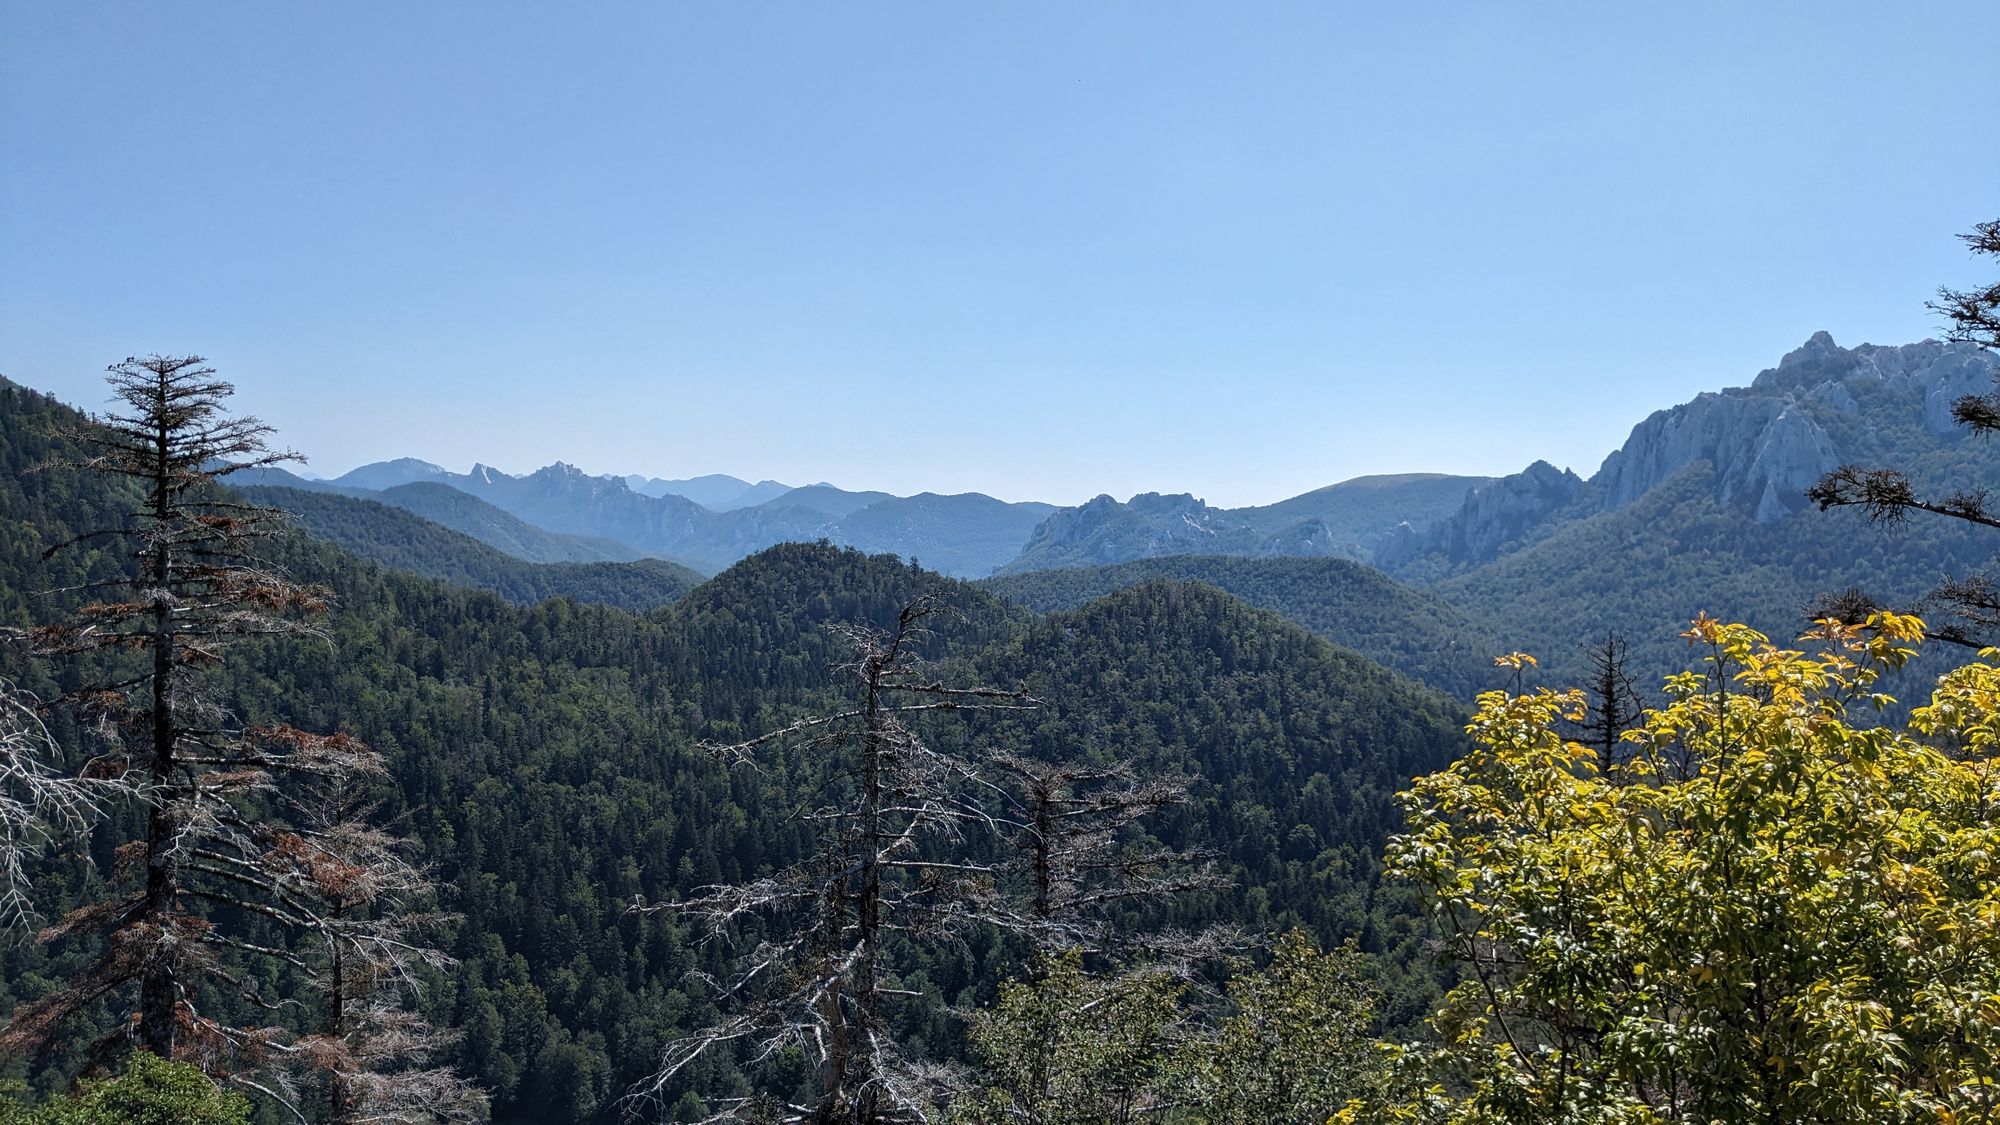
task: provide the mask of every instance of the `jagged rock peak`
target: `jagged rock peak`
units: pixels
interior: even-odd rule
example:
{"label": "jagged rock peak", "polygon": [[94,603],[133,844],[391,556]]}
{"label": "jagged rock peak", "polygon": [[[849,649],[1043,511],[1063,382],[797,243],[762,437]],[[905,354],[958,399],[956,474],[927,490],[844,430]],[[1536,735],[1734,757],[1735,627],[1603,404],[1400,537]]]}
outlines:
{"label": "jagged rock peak", "polygon": [[1422,554],[1439,554],[1455,563],[1475,563],[1490,560],[1517,547],[1532,532],[1558,513],[1577,506],[1590,487],[1569,469],[1559,469],[1543,459],[1518,472],[1469,491],[1458,512],[1424,532],[1399,533],[1376,554],[1379,565],[1394,567]]}
{"label": "jagged rock peak", "polygon": [[1841,349],[1823,330],[1782,359],[1777,367],[1761,372],[1751,385],[1752,392],[1765,395],[1790,394],[1832,401],[1836,408],[1845,383],[1872,382],[1920,393],[1923,398],[1923,420],[1927,431],[1943,437],[1957,431],[1950,408],[1959,398],[1991,391],[2000,372],[2000,358],[1973,344],[1927,340],[1896,346],[1861,345]]}
{"label": "jagged rock peak", "polygon": [[1814,411],[1854,414],[1861,409],[1852,387],[1871,382],[1920,396],[1923,424],[1930,433],[1946,437],[1956,432],[1950,408],[1960,397],[1991,390],[2000,362],[1980,348],[1928,340],[1906,345],[1841,347],[1822,330],[1759,375],[1748,388],[1699,395],[1692,401],[1654,414],[1635,427],[1623,447],[1609,455],[1593,480],[1608,510],[1629,504],[1676,472],[1697,461],[1710,461],[1716,472],[1717,501],[1748,510],[1758,522],[1773,523],[1806,507],[1805,490],[1841,460]]}
{"label": "jagged rock peak", "polygon": [[1785,368],[1799,366],[1834,355],[1842,351],[1838,346],[1829,332],[1823,329],[1813,333],[1804,344],[1788,353],[1780,359],[1779,368]]}

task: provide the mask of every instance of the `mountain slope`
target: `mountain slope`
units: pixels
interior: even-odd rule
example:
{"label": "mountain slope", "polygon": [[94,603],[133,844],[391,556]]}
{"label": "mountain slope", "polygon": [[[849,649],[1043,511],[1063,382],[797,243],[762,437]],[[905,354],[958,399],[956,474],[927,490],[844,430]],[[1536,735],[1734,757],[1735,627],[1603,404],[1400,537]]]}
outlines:
{"label": "mountain slope", "polygon": [[1273,611],[1326,639],[1462,700],[1496,685],[1490,658],[1503,650],[1491,625],[1432,593],[1401,585],[1371,568],[1344,559],[1252,558],[1173,556],[1088,569],[1050,570],[988,579],[978,584],[1003,598],[1045,613],[1066,610],[1148,581],[1161,578],[1206,583],[1258,608]]}
{"label": "mountain slope", "polygon": [[848,513],[828,530],[828,539],[869,552],[892,552],[922,561],[927,567],[955,576],[976,577],[991,573],[995,566],[1017,553],[1033,529],[1056,507],[1038,503],[1007,503],[977,492],[949,496],[925,492],[913,497],[885,499]]}
{"label": "mountain slope", "polygon": [[266,467],[233,474],[231,483],[243,487],[272,487],[375,501],[399,507],[433,523],[471,537],[506,554],[530,562],[574,562],[631,561],[648,556],[643,552],[610,540],[552,532],[533,525],[446,482],[449,478],[402,483],[379,491],[300,477],[283,469]]}
{"label": "mountain slope", "polygon": [[1237,509],[1214,508],[1189,494],[1139,493],[1123,504],[1104,494],[1083,505],[1054,512],[1033,533],[1019,555],[995,572],[1001,574],[1109,564],[1144,558],[1186,554],[1261,557],[1279,556],[1369,558],[1404,527],[1422,528],[1451,514],[1471,489],[1487,479],[1424,473],[1356,478],[1269,505]]}
{"label": "mountain slope", "polygon": [[422,481],[387,488],[373,498],[469,536],[515,558],[538,563],[632,561],[646,556],[632,548],[608,539],[555,533],[536,527],[450,485],[435,481]]}
{"label": "mountain slope", "polygon": [[1535,651],[1553,678],[1574,678],[1583,671],[1582,651],[1610,629],[1626,635],[1643,684],[1683,665],[1689,654],[1671,639],[1697,611],[1746,621],[1783,640],[1804,628],[1808,603],[1852,586],[1906,607],[1944,575],[1983,568],[2000,548],[2000,535],[1956,521],[1918,516],[1897,527],[1873,527],[1855,510],[1816,511],[1803,493],[1826,470],[1844,462],[1905,469],[1920,488],[1946,491],[2000,481],[2000,446],[1964,436],[1950,421],[1950,404],[1962,395],[1989,389],[2000,372],[2000,357],[1973,347],[1928,341],[1896,347],[1841,348],[1821,332],[1745,386],[1708,394],[1645,418],[1588,481],[1544,463],[1475,490],[1451,519],[1386,546],[1377,557],[1400,580],[1435,583],[1434,592],[1493,621],[1509,647]]}
{"label": "mountain slope", "polygon": [[1715,501],[1716,471],[1705,461],[1688,467],[1625,508],[1565,523],[1527,547],[1433,587],[1436,594],[1457,604],[1480,607],[1507,647],[1537,653],[1551,681],[1576,682],[1587,674],[1583,654],[1608,631],[1617,631],[1630,642],[1633,669],[1649,689],[1695,656],[1675,638],[1698,612],[1745,622],[1784,642],[1808,626],[1807,606],[1819,597],[1857,586],[1907,605],[1945,572],[1961,572],[1986,565],[2000,546],[2000,535],[1954,521],[1913,521],[1900,527],[1875,527],[1856,511],[1802,513],[1771,525],[1758,524],[1751,513]]}
{"label": "mountain slope", "polygon": [[415,458],[405,458],[362,465],[328,482],[334,486],[373,491],[379,491],[414,482],[436,480],[449,475],[447,470],[435,464]]}
{"label": "mountain slope", "polygon": [[726,511],[757,505],[791,490],[791,486],[767,479],[754,484],[726,474],[714,474],[684,479],[645,478],[636,474],[627,476],[623,479],[634,492],[655,497],[671,494],[688,499],[716,511]]}
{"label": "mountain slope", "polygon": [[1474,490],[1458,511],[1421,534],[1403,536],[1378,551],[1375,562],[1393,571],[1424,577],[1463,572],[1544,538],[1565,524],[1625,508],[1696,463],[1711,465],[1713,500],[1767,527],[1807,513],[1806,490],[1826,471],[1844,463],[1912,465],[1919,472],[1971,472],[1957,481],[1992,480],[2000,458],[1962,450],[1967,443],[1950,418],[1950,405],[1961,396],[1989,391],[2000,376],[2000,356],[1971,345],[1924,341],[1892,348],[1866,344],[1846,350],[1821,331],[1745,386],[1700,395],[1690,402],[1656,412],[1638,424],[1587,482],[1540,461],[1525,471]]}
{"label": "mountain slope", "polygon": [[[251,502],[274,507],[289,513],[306,532],[380,565],[466,587],[491,591],[515,605],[529,605],[551,597],[567,597],[644,613],[670,603],[705,580],[697,571],[666,561],[529,563],[389,504],[330,493],[252,485],[235,490]],[[408,485],[395,490],[434,486]]]}
{"label": "mountain slope", "polygon": [[823,483],[788,490],[760,503],[759,507],[775,510],[788,508],[808,510],[837,520],[871,505],[894,498],[889,493],[874,491],[852,492]]}
{"label": "mountain slope", "polygon": [[[1266,932],[1299,922],[1319,933],[1351,934],[1397,970],[1422,963],[1424,930],[1413,895],[1377,884],[1381,846],[1400,825],[1393,798],[1413,777],[1441,768],[1465,751],[1464,712],[1446,698],[1282,619],[1200,583],[1153,580],[1034,623],[1014,644],[990,649],[978,659],[986,683],[1025,687],[1044,703],[1041,711],[1003,716],[985,733],[999,745],[1028,749],[1040,756],[1129,763],[1148,773],[1191,777],[1190,802],[1153,818],[1152,832],[1173,847],[1215,847],[1233,888],[1189,897],[1173,912],[1176,923],[1226,919]],[[1429,977],[1394,988],[1384,1014],[1391,1024],[1402,1024],[1428,1011]]]}

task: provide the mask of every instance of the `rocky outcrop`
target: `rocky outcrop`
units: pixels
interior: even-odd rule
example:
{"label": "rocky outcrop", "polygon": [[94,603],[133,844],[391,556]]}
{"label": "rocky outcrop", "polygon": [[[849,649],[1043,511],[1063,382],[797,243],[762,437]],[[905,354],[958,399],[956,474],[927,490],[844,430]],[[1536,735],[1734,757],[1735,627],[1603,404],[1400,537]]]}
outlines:
{"label": "rocky outcrop", "polygon": [[1715,470],[1718,502],[1746,509],[1761,523],[1774,523],[1806,507],[1805,490],[1843,459],[1820,420],[1831,415],[1861,413],[1856,390],[1870,383],[1888,389],[1920,411],[1924,430],[1937,437],[1957,437],[1951,406],[1962,397],[1992,391],[2000,360],[1976,346],[1928,341],[1893,347],[1866,345],[1843,349],[1823,330],[1757,377],[1749,387],[1698,396],[1694,401],[1655,414],[1634,428],[1625,445],[1608,457],[1592,482],[1600,490],[1606,511],[1623,507],[1695,461],[1709,461]]}
{"label": "rocky outcrop", "polygon": [[995,573],[1015,573],[1033,570],[1100,565],[1171,554],[1245,554],[1266,536],[1223,509],[1215,509],[1190,494],[1141,493],[1123,503],[1103,494],[1080,506],[1057,510],[1034,529],[1019,556]]}
{"label": "rocky outcrop", "polygon": [[1719,502],[1752,510],[1759,522],[1774,522],[1804,506],[1804,490],[1838,462],[1831,442],[1820,425],[1791,395],[1767,397],[1739,390],[1699,395],[1694,401],[1654,414],[1634,428],[1623,447],[1609,455],[1593,480],[1605,511],[1627,506],[1678,471],[1700,460],[1715,466]]}
{"label": "rocky outcrop", "polygon": [[1759,523],[1774,524],[1808,507],[1805,492],[1825,472],[1857,454],[1839,448],[1826,427],[1840,416],[1856,416],[1869,409],[1897,411],[1935,438],[1956,438],[1951,406],[1963,396],[1993,391],[2000,359],[1972,345],[1927,341],[1901,346],[1840,348],[1828,333],[1818,332],[1747,386],[1702,394],[1687,403],[1656,412],[1634,427],[1623,446],[1609,455],[1588,484],[1543,463],[1474,492],[1454,515],[1427,532],[1402,533],[1377,553],[1378,565],[1398,568],[1421,556],[1439,556],[1452,567],[1475,565],[1505,552],[1540,522],[1553,518],[1582,518],[1628,506],[1690,466],[1704,461],[1712,467],[1716,502],[1743,510]]}
{"label": "rocky outcrop", "polygon": [[1845,385],[1858,382],[1870,382],[1913,393],[1921,398],[1923,423],[1927,431],[1941,437],[1957,433],[1951,406],[1964,396],[1984,394],[1994,390],[1996,377],[2000,377],[2000,359],[1978,346],[1929,340],[1898,346],[1860,345],[1851,349],[1840,348],[1824,330],[1781,359],[1778,366],[1758,374],[1749,391],[1764,395],[1785,395],[1835,404],[1844,393],[1851,413],[1853,400]]}
{"label": "rocky outcrop", "polygon": [[1395,568],[1421,555],[1438,554],[1455,563],[1470,564],[1492,559],[1512,549],[1557,515],[1579,507],[1590,487],[1574,473],[1539,460],[1521,472],[1494,481],[1469,492],[1457,514],[1422,533],[1412,529],[1386,543],[1377,556],[1378,565]]}

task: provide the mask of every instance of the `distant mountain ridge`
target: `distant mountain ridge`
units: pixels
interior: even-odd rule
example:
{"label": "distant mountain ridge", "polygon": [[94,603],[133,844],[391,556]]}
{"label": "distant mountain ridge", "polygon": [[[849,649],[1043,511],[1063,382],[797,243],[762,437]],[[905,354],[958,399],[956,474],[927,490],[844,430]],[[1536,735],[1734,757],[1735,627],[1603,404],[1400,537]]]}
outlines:
{"label": "distant mountain ridge", "polygon": [[[469,588],[488,590],[516,605],[531,605],[557,596],[645,613],[670,603],[705,580],[703,574],[664,560],[527,562],[402,507],[336,492],[255,485],[235,489],[250,502],[276,508],[290,515],[305,532],[376,564]],[[391,490],[437,488],[451,492],[442,486],[415,482]]]}
{"label": "distant mountain ridge", "polygon": [[[242,486],[283,488],[370,500],[400,508],[447,529],[466,535],[511,557],[531,563],[596,562],[626,562],[646,557],[646,553],[607,539],[562,534],[542,529],[439,479],[420,479],[387,487],[379,491],[302,477],[278,468],[263,468],[235,474],[231,481]],[[385,473],[376,479],[392,480],[396,477]]]}
{"label": "distant mountain ridge", "polygon": [[1269,505],[1236,509],[1215,508],[1189,494],[1141,493],[1122,503],[1107,495],[1056,513],[1036,529],[1019,556],[995,572],[1004,575],[1051,569],[1106,565],[1156,557],[1188,554],[1248,557],[1339,557],[1365,561],[1405,526],[1426,527],[1454,511],[1468,493],[1492,478],[1419,473],[1355,478]]}
{"label": "distant mountain ridge", "polygon": [[[660,558],[712,573],[775,543],[821,541],[921,559],[927,566],[957,577],[982,577],[1017,553],[1033,528],[1057,508],[1050,504],[1004,502],[981,494],[896,496],[881,492],[852,492],[824,483],[791,489],[769,481],[745,488],[775,494],[755,504],[718,511],[672,491],[653,496],[634,490],[630,478],[591,475],[561,461],[519,477],[480,463],[461,475],[413,458],[364,465],[332,481],[314,481],[274,468],[239,475],[240,483],[300,489],[380,501],[416,513],[518,558],[536,562],[628,561],[644,557]],[[647,487],[688,483],[645,481]]]}
{"label": "distant mountain ridge", "polygon": [[[1214,507],[1192,494],[1141,493],[1121,502],[1107,494],[1073,507],[1003,502],[981,494],[896,496],[816,484],[793,488],[718,474],[681,480],[590,475],[560,462],[518,477],[481,464],[461,475],[412,458],[363,466],[331,482],[269,481],[384,500],[472,535],[501,550],[538,561],[668,558],[710,573],[776,543],[820,540],[914,559],[957,578],[1001,576],[1191,555],[1248,558],[1342,558],[1370,563],[1408,582],[1428,584],[1471,573],[1547,540],[1562,529],[1629,508],[1699,464],[1710,466],[1711,502],[1743,515],[1751,528],[1777,527],[1805,512],[1805,488],[1838,462],[1904,458],[1956,441],[1949,414],[1953,400],[1991,387],[2000,359],[1975,347],[1928,341],[1893,347],[1841,348],[1822,331],[1745,386],[1709,392],[1645,417],[1589,479],[1541,460],[1503,479],[1420,473],[1351,479],[1275,503],[1235,509]],[[1893,442],[1876,421],[1898,418]]]}
{"label": "distant mountain ridge", "polygon": [[643,477],[635,474],[623,478],[634,492],[649,496],[677,495],[719,512],[758,505],[791,491],[793,487],[773,480],[763,480],[754,484],[726,474],[711,474],[693,478],[673,480]]}

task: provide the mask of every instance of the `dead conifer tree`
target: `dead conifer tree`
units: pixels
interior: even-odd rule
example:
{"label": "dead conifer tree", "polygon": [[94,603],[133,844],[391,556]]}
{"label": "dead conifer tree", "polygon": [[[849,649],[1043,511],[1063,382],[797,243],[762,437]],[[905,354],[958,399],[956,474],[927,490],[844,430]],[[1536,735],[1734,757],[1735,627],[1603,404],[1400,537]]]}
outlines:
{"label": "dead conifer tree", "polygon": [[1184,892],[1228,886],[1229,879],[1216,869],[1211,853],[1128,843],[1120,837],[1144,818],[1187,800],[1187,781],[1170,777],[1142,778],[1128,765],[1046,761],[1002,752],[989,759],[1002,776],[1013,834],[1012,882],[1024,888],[1017,900],[997,908],[1046,955],[1075,948],[1086,954],[1120,958],[1131,955],[1164,959],[1177,972],[1200,960],[1223,955],[1241,938],[1232,931],[1211,929],[1198,934],[1121,932],[1106,914],[1121,904],[1164,901]]}
{"label": "dead conifer tree", "polygon": [[1589,706],[1583,732],[1588,744],[1598,750],[1604,763],[1609,767],[1621,761],[1621,740],[1624,732],[1639,724],[1644,706],[1635,680],[1629,672],[1626,642],[1615,633],[1608,633],[1601,644],[1594,646],[1587,655],[1591,671],[1588,690]]}
{"label": "dead conifer tree", "polygon": [[[73,911],[41,937],[95,937],[101,948],[92,965],[62,986],[16,1009],[0,1037],[0,1056],[44,1049],[80,1011],[102,999],[130,1015],[114,1033],[161,1057],[191,1060],[211,1074],[288,1101],[265,1074],[295,1058],[295,1022],[278,1018],[293,998],[270,996],[240,964],[265,957],[304,970],[311,966],[295,949],[310,938],[338,943],[343,933],[312,873],[381,861],[364,848],[343,854],[339,831],[299,832],[282,817],[286,790],[309,779],[324,792],[343,793],[385,772],[378,756],[356,739],[279,727],[241,727],[219,703],[206,681],[232,643],[258,637],[318,635],[309,618],[327,609],[327,590],[294,582],[256,555],[255,546],[280,528],[282,513],[236,501],[216,484],[234,472],[295,458],[265,445],[271,430],[255,418],[231,416],[224,405],[234,390],[198,357],[153,356],[113,365],[108,378],[120,409],[73,435],[91,454],[72,464],[135,484],[138,501],[121,525],[91,529],[65,545],[112,538],[132,544],[132,574],[69,592],[89,600],[66,619],[30,632],[37,656],[81,659],[95,682],[75,700],[110,748],[84,768],[86,776],[108,778],[146,810],[143,832],[117,849],[111,898]],[[205,989],[227,996],[236,1009],[266,1012],[269,1024],[245,1028],[211,1013]]]}
{"label": "dead conifer tree", "polygon": [[428,973],[448,968],[455,962],[431,944],[431,934],[454,919],[435,911],[436,890],[427,872],[410,859],[408,842],[369,822],[373,809],[346,787],[309,786],[304,799],[294,802],[301,828],[277,837],[300,900],[310,903],[317,918],[296,963],[308,973],[311,1000],[320,1007],[308,1033],[282,1048],[289,1061],[287,1100],[312,1108],[313,1118],[334,1125],[372,1125],[408,1122],[466,1123],[486,1120],[489,1108],[483,1092],[456,1071],[433,1062],[456,1038],[430,1025],[415,1008]]}
{"label": "dead conifer tree", "polygon": [[[837,1125],[923,1120],[950,1082],[947,1071],[909,1054],[890,1036],[884,1020],[888,1006],[914,995],[889,983],[885,948],[892,936],[937,940],[987,920],[997,866],[964,859],[966,833],[993,828],[972,763],[928,746],[911,724],[926,714],[1034,707],[1026,692],[948,685],[931,676],[917,655],[926,620],[945,608],[932,596],[903,607],[892,631],[840,626],[854,653],[842,669],[852,677],[858,700],[851,709],[808,719],[716,752],[738,763],[779,745],[826,758],[832,767],[823,802],[800,813],[821,829],[815,854],[797,865],[746,885],[705,888],[686,900],[639,909],[668,912],[696,922],[726,941],[754,916],[771,932],[726,980],[707,980],[731,1015],[722,1023],[670,1044],[655,1079],[632,1092],[634,1106],[658,1101],[678,1074],[713,1047],[746,1042],[753,1062],[795,1046],[818,1063],[818,1089],[810,1104],[785,1103],[783,1119]],[[714,1120],[743,1120],[770,1113],[770,1098],[727,1102]]]}

